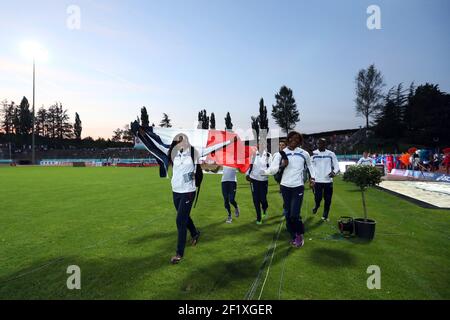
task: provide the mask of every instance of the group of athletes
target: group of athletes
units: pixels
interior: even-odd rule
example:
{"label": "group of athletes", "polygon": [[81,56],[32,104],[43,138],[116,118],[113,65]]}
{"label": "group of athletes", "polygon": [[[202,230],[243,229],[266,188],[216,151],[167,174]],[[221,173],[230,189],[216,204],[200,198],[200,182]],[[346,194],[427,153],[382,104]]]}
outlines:
{"label": "group of athletes", "polygon": [[[297,248],[304,246],[304,226],[301,216],[301,209],[305,190],[304,186],[307,181],[314,193],[315,203],[312,213],[317,214],[323,198],[324,206],[322,220],[328,223],[333,191],[333,179],[339,172],[339,164],[335,153],[326,149],[327,143],[325,139],[319,139],[317,148],[311,156],[306,150],[302,149],[303,137],[299,132],[291,131],[285,141],[280,142],[279,151],[272,156],[261,144],[252,156],[252,161],[249,169],[246,173],[246,178],[250,183],[254,207],[256,214],[256,224],[261,225],[268,214],[269,205],[267,199],[269,176],[274,176],[280,187],[280,193],[283,199],[283,212],[286,222],[286,228],[290,235],[290,244]],[[171,258],[171,263],[176,264],[183,259],[187,238],[188,229],[191,236],[191,244],[195,246],[199,240],[200,232],[196,227],[190,215],[196,192],[196,185],[195,181],[202,170],[199,164],[199,154],[190,144],[187,136],[179,133],[169,149],[170,164],[174,167],[171,181],[174,205],[177,211],[177,217],[178,241],[176,255]],[[226,223],[232,223],[233,218],[231,209],[233,205],[235,217],[239,217],[240,211],[236,199],[237,184],[236,169],[224,165],[222,179],[222,192],[227,216]],[[369,164],[361,160],[362,165]]]}

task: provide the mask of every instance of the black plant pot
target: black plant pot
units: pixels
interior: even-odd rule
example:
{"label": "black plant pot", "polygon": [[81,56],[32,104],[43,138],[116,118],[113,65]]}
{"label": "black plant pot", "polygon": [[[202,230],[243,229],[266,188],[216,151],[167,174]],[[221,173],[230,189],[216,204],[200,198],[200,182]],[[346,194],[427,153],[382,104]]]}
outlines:
{"label": "black plant pot", "polygon": [[368,219],[366,220],[363,218],[356,218],[358,219],[354,219],[355,231],[356,236],[357,236],[364,239],[371,240],[374,238],[375,234],[376,221]]}
{"label": "black plant pot", "polygon": [[354,222],[352,217],[342,216],[344,217],[340,217],[338,221],[338,227],[341,233],[344,237],[349,237],[353,234],[354,230]]}

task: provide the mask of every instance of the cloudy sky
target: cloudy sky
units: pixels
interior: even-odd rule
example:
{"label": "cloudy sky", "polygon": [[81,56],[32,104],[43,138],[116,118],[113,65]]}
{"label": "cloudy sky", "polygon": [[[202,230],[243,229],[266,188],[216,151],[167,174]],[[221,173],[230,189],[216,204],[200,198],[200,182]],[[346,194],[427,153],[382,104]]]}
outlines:
{"label": "cloudy sky", "polygon": [[[0,100],[8,99],[19,103],[24,94],[31,102],[32,88],[32,62],[22,54],[21,46],[26,41],[38,41],[48,52],[48,58],[37,62],[36,107],[47,106],[59,100],[74,119],[74,112],[79,113],[83,123],[83,136],[111,137],[113,130],[135,119],[144,105],[148,108],[151,122],[158,124],[164,111],[169,114],[175,127],[192,128],[195,124],[198,110],[205,108],[216,115],[218,129],[224,126],[223,118],[228,110],[231,114],[235,127],[249,128],[250,116],[257,113],[259,100],[262,96],[270,110],[274,100],[274,94],[283,84],[292,88],[301,114],[301,121],[297,128],[305,133],[358,127],[364,124],[364,119],[355,117],[354,106],[354,78],[358,70],[374,63],[382,71],[388,88],[403,81],[407,87],[412,80],[419,84],[427,82],[438,83],[443,91],[450,92],[450,18],[450,0],[348,0],[334,1],[216,0],[82,1],[72,0],[10,1],[0,0]],[[381,8],[381,30],[367,29],[367,7],[374,4]],[[80,13],[79,30],[75,19],[78,8]]]}

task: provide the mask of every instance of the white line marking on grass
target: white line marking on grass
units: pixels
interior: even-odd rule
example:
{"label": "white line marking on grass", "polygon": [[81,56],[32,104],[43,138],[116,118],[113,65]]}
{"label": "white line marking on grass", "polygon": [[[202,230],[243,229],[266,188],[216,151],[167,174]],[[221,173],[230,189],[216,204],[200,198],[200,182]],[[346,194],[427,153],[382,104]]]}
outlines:
{"label": "white line marking on grass", "polygon": [[[255,294],[260,282],[262,274],[269,259],[269,257],[272,252],[272,260],[273,258],[273,248],[276,247],[276,242],[274,241],[278,240],[279,235],[282,227],[282,223],[284,220],[284,216],[280,219],[280,223],[278,227],[278,234],[276,238],[274,236],[270,245],[269,246],[262,263],[258,271],[258,273],[256,277],[252,283],[244,298],[246,300],[252,300]],[[267,277],[268,273],[266,275],[266,279],[267,281]],[[260,297],[261,297],[262,292],[261,290]],[[272,263],[272,261],[271,260],[270,264]]]}
{"label": "white line marking on grass", "polygon": [[283,260],[283,264],[282,271],[280,277],[279,289],[278,296],[278,300],[281,300],[282,284],[283,284],[284,276],[285,267],[287,259],[289,252],[292,248],[288,248],[286,251],[286,254]]}
{"label": "white line marking on grass", "polygon": [[0,283],[1,284],[7,283],[18,279],[23,277],[40,270],[45,268],[57,262],[64,260],[64,258],[57,258],[45,264],[33,269],[29,271],[12,278],[6,280],[1,282]]}
{"label": "white line marking on grass", "polygon": [[278,229],[278,231],[274,246],[272,253],[271,259],[267,269],[266,276],[264,280],[263,284],[261,288],[260,294],[258,298],[258,300],[260,300],[266,283],[270,271],[271,263],[272,265],[274,255],[276,250],[277,244],[282,227],[282,223],[284,219],[284,217],[283,217],[280,222]]}

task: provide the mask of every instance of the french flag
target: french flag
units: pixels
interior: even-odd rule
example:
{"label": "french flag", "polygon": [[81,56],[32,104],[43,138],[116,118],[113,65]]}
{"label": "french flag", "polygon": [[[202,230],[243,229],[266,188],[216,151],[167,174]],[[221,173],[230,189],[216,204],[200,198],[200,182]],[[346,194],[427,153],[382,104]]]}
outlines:
{"label": "french flag", "polygon": [[145,148],[154,156],[159,165],[161,177],[167,177],[169,159],[168,155],[168,151],[175,136],[181,132],[187,135],[190,143],[199,153],[202,160],[206,163],[237,168],[240,172],[244,173],[249,169],[251,162],[251,155],[255,148],[244,144],[237,134],[228,131],[199,129],[183,129],[169,128],[143,127],[136,121],[131,124],[131,129],[136,138],[135,143],[136,148]]}

